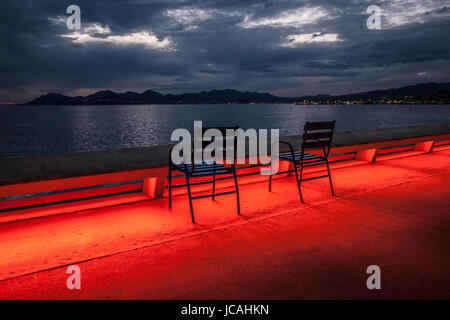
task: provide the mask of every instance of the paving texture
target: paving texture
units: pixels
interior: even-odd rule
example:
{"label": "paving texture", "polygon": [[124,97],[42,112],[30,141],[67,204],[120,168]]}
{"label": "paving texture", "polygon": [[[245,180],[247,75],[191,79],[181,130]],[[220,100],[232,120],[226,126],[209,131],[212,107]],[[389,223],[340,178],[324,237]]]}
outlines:
{"label": "paving texture", "polygon": [[[173,208],[169,210],[165,199],[133,203],[87,210],[80,204],[80,211],[0,225],[0,299],[291,299],[385,299],[398,298],[407,299],[450,298],[450,249],[450,150],[333,169],[336,197],[331,197],[326,179],[305,182],[303,188],[306,204],[300,204],[293,177],[282,177],[273,181],[273,192],[268,193],[266,181],[241,185],[242,216],[237,215],[234,195],[220,197],[215,201],[203,199],[194,202],[198,224],[191,225],[186,195],[176,195]],[[366,289],[366,267],[374,264],[380,266],[382,290]],[[82,290],[67,290],[67,265],[76,264],[81,268]],[[63,207],[44,209],[64,212]]]}

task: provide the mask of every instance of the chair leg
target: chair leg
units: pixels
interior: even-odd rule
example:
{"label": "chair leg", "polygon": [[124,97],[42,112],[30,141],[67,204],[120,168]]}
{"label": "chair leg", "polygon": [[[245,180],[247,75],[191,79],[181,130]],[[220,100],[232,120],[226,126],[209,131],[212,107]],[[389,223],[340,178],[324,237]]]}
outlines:
{"label": "chair leg", "polygon": [[269,192],[271,192],[272,178],[272,162],[270,165],[269,183]]}
{"label": "chair leg", "polygon": [[169,208],[171,208],[172,204],[172,185],[171,187],[172,180],[171,182],[172,174],[172,169],[170,165],[169,166],[168,180],[169,184]]}
{"label": "chair leg", "polygon": [[188,192],[189,202],[191,215],[192,223],[195,223],[194,213],[192,199],[191,190],[190,186],[189,179],[188,175],[186,175],[186,181]]}
{"label": "chair leg", "polygon": [[[296,179],[297,184],[300,197],[302,203],[304,203],[304,201],[302,195],[300,183],[301,183],[301,178],[299,179],[297,168],[297,165],[294,161],[294,167],[295,171]],[[304,166],[301,166],[301,175],[302,173],[302,167]]]}
{"label": "chair leg", "polygon": [[335,196],[332,182],[330,170],[328,160],[326,156],[325,158],[328,174],[331,190],[332,195]]}
{"label": "chair leg", "polygon": [[303,171],[303,160],[301,161],[300,170],[300,174],[299,185],[301,186]]}
{"label": "chair leg", "polygon": [[237,197],[237,206],[239,216],[241,214],[240,211],[240,202],[239,191],[237,179],[236,172],[235,168],[233,168],[233,173],[235,184],[236,193]]}
{"label": "chair leg", "polygon": [[213,202],[215,200],[215,196],[214,193],[215,195],[215,190],[216,176],[215,171],[216,171],[214,167],[213,182],[213,188],[212,190],[213,194],[212,198]]}

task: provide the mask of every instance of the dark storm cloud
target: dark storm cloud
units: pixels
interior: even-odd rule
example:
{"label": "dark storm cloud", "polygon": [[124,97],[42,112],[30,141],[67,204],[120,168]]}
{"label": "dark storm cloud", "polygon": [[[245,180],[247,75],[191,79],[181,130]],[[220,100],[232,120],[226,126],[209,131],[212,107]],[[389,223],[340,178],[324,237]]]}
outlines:
{"label": "dark storm cloud", "polygon": [[[450,51],[448,38],[450,10],[444,1],[323,1],[270,0],[266,1],[220,0],[212,1],[142,1],[17,1],[9,0],[0,2],[0,102],[22,102],[49,91],[74,95],[87,93],[104,88],[122,91],[151,89],[174,93],[219,88],[266,91],[277,94],[294,95],[325,93],[342,93],[431,81],[449,81]],[[81,6],[82,28],[79,32],[68,30],[65,25],[66,9],[71,3]],[[373,3],[382,8],[382,30],[370,30],[366,29],[367,7]]]}

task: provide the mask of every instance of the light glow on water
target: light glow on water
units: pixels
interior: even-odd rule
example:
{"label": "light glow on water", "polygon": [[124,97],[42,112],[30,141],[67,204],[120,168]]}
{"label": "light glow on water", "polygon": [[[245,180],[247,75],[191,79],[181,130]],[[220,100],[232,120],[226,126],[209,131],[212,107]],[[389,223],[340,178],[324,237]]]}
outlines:
{"label": "light glow on water", "polygon": [[0,106],[0,157],[24,156],[34,154],[52,154],[70,152],[79,152],[170,144],[170,135],[175,128],[186,128],[192,131],[194,120],[202,120],[205,126],[239,126],[244,129],[253,128],[280,129],[280,136],[302,134],[304,121],[315,121],[336,120],[336,131],[351,131],[450,122],[450,105],[317,105],[261,104],[247,105],[218,104],[214,105],[150,105],[78,106]]}

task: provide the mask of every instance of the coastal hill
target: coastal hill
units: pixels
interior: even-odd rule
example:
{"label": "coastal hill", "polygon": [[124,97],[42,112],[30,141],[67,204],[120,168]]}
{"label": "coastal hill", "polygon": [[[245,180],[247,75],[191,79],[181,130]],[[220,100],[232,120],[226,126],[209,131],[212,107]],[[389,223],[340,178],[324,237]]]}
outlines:
{"label": "coastal hill", "polygon": [[279,97],[269,93],[247,92],[249,91],[242,92],[232,89],[204,91],[197,93],[186,93],[178,95],[168,94],[162,94],[152,90],[148,90],[141,93],[129,91],[121,93],[117,93],[109,90],[103,90],[87,96],[81,96],[71,97],[55,93],[49,93],[34,99],[24,105],[97,105],[140,104],[206,104],[229,103],[342,103],[450,103],[450,82],[446,83],[425,83],[402,87],[394,89],[379,90],[343,95],[325,95],[290,97]]}
{"label": "coastal hill", "polygon": [[224,90],[212,90],[207,92],[193,93],[188,93],[177,95],[168,94],[164,95],[155,91],[149,90],[139,93],[129,91],[122,93],[118,93],[108,90],[103,90],[87,96],[69,97],[61,94],[51,93],[44,95],[29,102],[25,105],[94,105],[105,104],[109,105],[114,104],[192,104],[215,103],[238,103],[285,102],[293,101],[293,98],[283,98],[272,95],[268,93],[248,92],[241,92],[236,90],[226,89]]}

